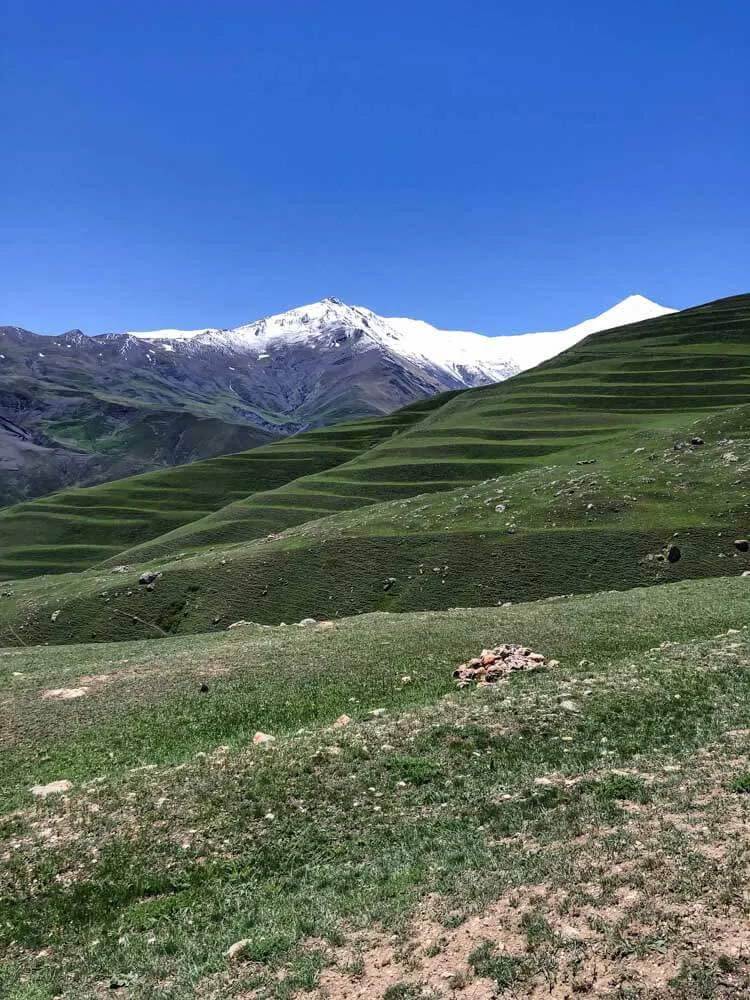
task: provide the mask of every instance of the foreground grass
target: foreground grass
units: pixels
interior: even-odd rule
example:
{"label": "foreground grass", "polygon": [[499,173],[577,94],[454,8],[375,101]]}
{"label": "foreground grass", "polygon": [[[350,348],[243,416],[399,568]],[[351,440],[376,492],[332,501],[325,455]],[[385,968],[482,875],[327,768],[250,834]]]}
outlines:
{"label": "foreground grass", "polygon": [[[511,608],[400,616],[376,615],[329,629],[260,630],[153,643],[4,652],[3,772],[8,789],[0,849],[3,859],[0,994],[13,1000],[49,1000],[53,997],[208,998],[287,997],[300,990],[389,998],[469,996],[548,995],[554,989],[633,997],[738,997],[747,986],[747,953],[736,945],[747,932],[746,786],[750,689],[747,580],[718,580]],[[560,660],[560,666],[519,676],[497,689],[454,692],[451,667],[481,647],[500,640],[523,641]],[[82,675],[105,674],[80,701],[40,702],[41,690],[80,683]],[[29,783],[64,778],[75,782],[70,794],[32,803]],[[255,727],[279,737],[270,747],[246,747]],[[229,963],[224,952],[237,940],[246,940],[239,962]],[[343,711],[356,719],[346,729],[325,728]]]}
{"label": "foreground grass", "polygon": [[[702,638],[750,621],[750,579],[721,579],[685,582],[654,589],[605,593],[498,608],[458,609],[450,612],[395,615],[378,613],[337,622],[330,628],[248,626],[222,633],[148,641],[68,647],[0,649],[0,676],[3,686],[0,720],[4,772],[0,802],[9,807],[23,802],[30,785],[65,778],[80,782],[145,764],[177,764],[218,745],[246,746],[257,730],[289,735],[301,728],[327,726],[342,713],[364,719],[372,709],[427,705],[453,689],[452,670],[478,649],[505,641],[521,641],[561,661],[566,667],[586,658],[595,663],[641,652],[662,642]],[[68,701],[43,700],[46,690],[85,687],[86,697]]]}

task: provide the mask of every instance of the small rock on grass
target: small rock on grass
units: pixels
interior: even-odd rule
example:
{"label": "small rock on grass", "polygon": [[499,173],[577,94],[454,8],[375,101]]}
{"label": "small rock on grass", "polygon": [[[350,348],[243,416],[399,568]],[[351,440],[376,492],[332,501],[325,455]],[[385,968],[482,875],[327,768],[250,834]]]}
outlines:
{"label": "small rock on grass", "polygon": [[231,945],[226,953],[226,957],[233,962],[241,960],[247,952],[250,944],[250,939],[241,939]]}
{"label": "small rock on grass", "polygon": [[75,699],[83,697],[87,694],[89,689],[86,687],[79,687],[77,688],[72,688],[50,689],[43,692],[41,696],[43,700],[54,700],[58,701]]}
{"label": "small rock on grass", "polygon": [[548,662],[543,654],[534,652],[530,648],[517,644],[507,643],[492,649],[483,649],[481,654],[460,665],[453,673],[459,687],[468,687],[472,682],[482,686],[505,680],[512,672],[520,670],[532,670],[544,665]]}
{"label": "small rock on grass", "polygon": [[45,785],[36,785],[31,788],[32,795],[44,797],[51,794],[57,794],[69,791],[72,787],[72,782],[66,779],[51,782]]}
{"label": "small rock on grass", "polygon": [[577,713],[581,711],[581,707],[578,703],[570,699],[566,699],[560,702],[560,706],[563,710],[568,712]]}
{"label": "small rock on grass", "polygon": [[377,708],[372,710],[369,713],[372,718],[381,718],[387,714],[387,708]]}
{"label": "small rock on grass", "polygon": [[341,728],[345,727],[351,724],[352,720],[348,715],[343,714],[337,718],[334,723],[333,722],[334,727]]}
{"label": "small rock on grass", "polygon": [[275,741],[275,737],[269,734],[259,731],[254,734],[253,741],[253,745],[261,745],[269,743]]}

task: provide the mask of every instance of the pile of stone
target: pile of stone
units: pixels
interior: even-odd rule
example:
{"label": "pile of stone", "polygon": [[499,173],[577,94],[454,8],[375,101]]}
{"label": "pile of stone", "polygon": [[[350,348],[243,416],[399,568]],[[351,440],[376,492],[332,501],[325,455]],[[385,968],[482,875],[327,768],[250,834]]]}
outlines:
{"label": "pile of stone", "polygon": [[504,680],[513,672],[523,670],[532,670],[544,665],[556,667],[557,661],[549,660],[541,653],[533,652],[530,648],[517,644],[507,643],[491,649],[484,649],[480,655],[459,666],[452,674],[457,681],[458,687],[463,688],[471,685],[484,686]]}

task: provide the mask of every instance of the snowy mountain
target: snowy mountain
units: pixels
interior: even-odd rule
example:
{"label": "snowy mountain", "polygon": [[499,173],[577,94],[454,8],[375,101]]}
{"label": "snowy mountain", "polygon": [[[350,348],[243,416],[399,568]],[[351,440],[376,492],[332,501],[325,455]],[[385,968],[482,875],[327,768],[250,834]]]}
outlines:
{"label": "snowy mountain", "polygon": [[381,317],[370,310],[330,298],[233,329],[165,330],[88,336],[77,330],[57,336],[43,336],[15,327],[0,327],[0,505],[73,483],[86,483],[245,449],[303,429],[386,413],[434,394],[499,381],[556,354],[592,332],[668,313],[668,309],[635,295],[597,317],[564,331],[497,337],[438,329],[420,320]]}
{"label": "snowy mountain", "polygon": [[335,353],[347,344],[356,354],[378,349],[399,361],[414,365],[445,383],[444,388],[463,388],[499,381],[552,357],[592,333],[674,312],[639,295],[632,295],[605,312],[568,329],[552,332],[490,337],[472,332],[441,330],[423,321],[406,318],[383,317],[366,308],[348,305],[336,298],[329,298],[232,329],[133,331],[128,336],[151,342],[157,348],[194,355],[218,352],[268,363],[279,351],[286,356],[293,348]]}

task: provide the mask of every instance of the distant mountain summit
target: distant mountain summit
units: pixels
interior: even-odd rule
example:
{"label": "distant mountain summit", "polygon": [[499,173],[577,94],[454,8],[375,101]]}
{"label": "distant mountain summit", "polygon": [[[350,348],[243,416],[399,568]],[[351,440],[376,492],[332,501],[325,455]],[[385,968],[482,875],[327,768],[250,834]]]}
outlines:
{"label": "distant mountain summit", "polygon": [[292,349],[337,352],[345,345],[361,356],[374,348],[389,354],[394,361],[417,366],[426,374],[441,381],[443,388],[465,388],[502,380],[559,353],[591,333],[660,316],[675,311],[637,295],[632,295],[596,317],[561,331],[492,337],[466,331],[446,331],[419,320],[381,316],[364,307],[349,305],[332,296],[234,329],[172,330],[127,333],[167,351],[180,351],[194,355],[217,351],[270,361],[278,352],[287,353]]}
{"label": "distant mountain summit", "polygon": [[632,296],[601,315],[563,331],[492,337],[470,332],[440,330],[421,320],[383,317],[366,308],[329,298],[231,329],[160,330],[87,336],[78,329],[56,336],[43,336],[15,327],[0,327],[0,506],[69,485],[82,484],[246,449],[298,431],[367,416],[381,415],[437,393],[498,382],[554,356],[593,332],[658,316],[672,311],[640,296]]}

